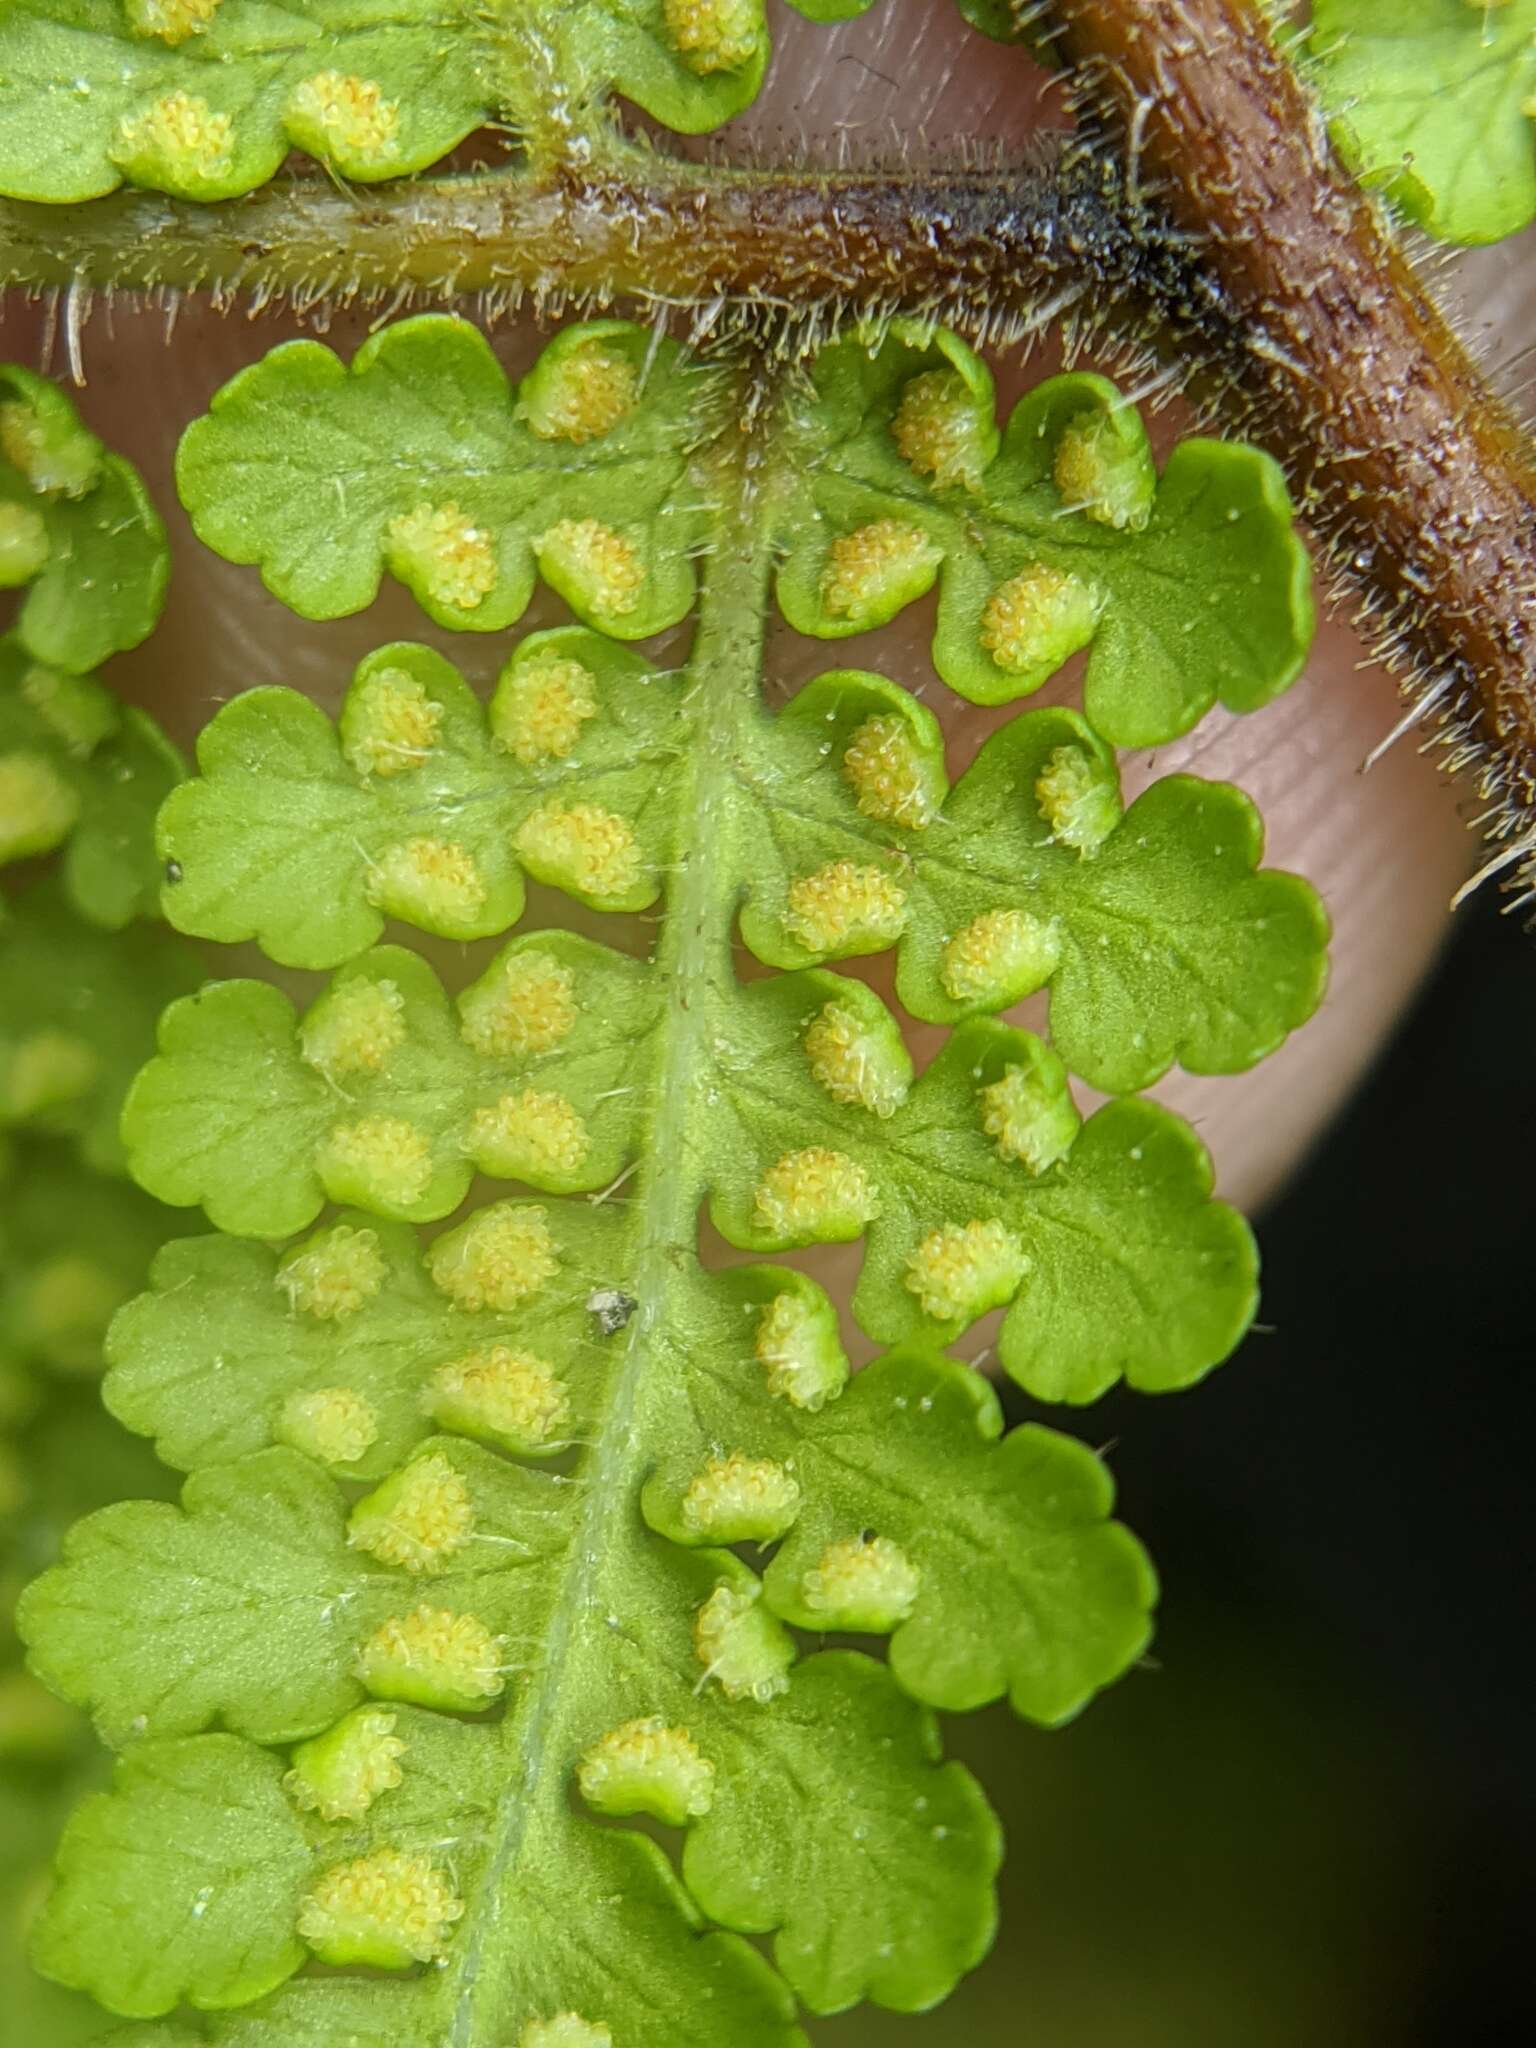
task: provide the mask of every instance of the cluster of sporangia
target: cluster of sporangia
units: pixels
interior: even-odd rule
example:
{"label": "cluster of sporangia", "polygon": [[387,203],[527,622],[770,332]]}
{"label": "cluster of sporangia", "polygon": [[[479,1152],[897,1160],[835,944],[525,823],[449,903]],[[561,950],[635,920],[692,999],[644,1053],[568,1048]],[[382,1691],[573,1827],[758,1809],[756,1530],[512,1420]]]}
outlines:
{"label": "cluster of sporangia", "polygon": [[[182,1505],[118,1503],[85,1521],[21,1609],[35,1669],[122,1752],[115,1787],[79,1809],[34,1941],[44,1971],[134,2018],[194,2010],[135,2040],[519,2048],[794,2048],[797,2010],[933,2004],[987,1949],[997,1829],[970,1775],[940,1760],[931,1713],[1007,1697],[1044,1726],[1064,1721],[1142,1652],[1154,1584],[1095,1457],[1034,1424],[1007,1434],[989,1382],[943,1348],[996,1308],[1001,1362],[1042,1399],[1188,1386],[1231,1352],[1254,1310],[1255,1256],[1192,1131],[1136,1094],[1171,1067],[1237,1072],[1272,1051],[1321,994],[1325,920],[1304,883],[1258,869],[1259,821],[1239,792],[1173,776],[1124,807],[1113,749],[1187,732],[1214,700],[1256,709],[1297,674],[1312,626],[1306,567],[1276,470],[1249,450],[1187,441],[1158,475],[1135,411],[1098,377],[1051,379],[999,430],[986,368],[954,338],[907,326],[845,339],[738,418],[740,364],[697,365],[647,330],[608,320],[565,329],[514,390],[472,326],[437,317],[384,327],[346,366],[312,341],[281,348],[233,381],[182,440],[177,485],[199,536],[312,619],[361,610],[388,568],[439,624],[486,634],[514,624],[541,579],[578,621],[527,635],[480,694],[433,650],[399,642],[362,662],[335,723],[291,690],[255,689],[222,709],[157,816],[165,914],[183,931],[335,975],[302,1012],[265,981],[206,983],[176,954],[156,1054],[128,1089],[122,1139],[141,1187],[217,1226],[169,1245],[109,1336],[108,1406],[189,1477]],[[74,915],[119,926],[133,912],[82,853],[105,789],[177,781],[179,763],[101,772],[120,734],[106,694],[30,640],[24,611],[0,699],[0,851],[61,854]],[[122,593],[164,561],[157,523],[89,520],[102,457],[57,392],[13,377],[0,404],[0,576],[16,586],[66,572],[112,647],[142,636]],[[126,1030],[100,979],[46,956],[56,898],[16,920],[29,969],[0,998],[0,1101],[8,1121],[74,1135],[107,1170]],[[865,670],[819,676],[771,718],[759,690],[774,581],[788,623],[823,638],[863,633],[939,586],[933,665],[964,696],[1008,703],[1087,649],[1086,712],[1034,710],[1004,726],[951,788],[937,720],[915,697]],[[236,119],[178,82],[121,116],[108,156],[133,178],[197,196],[236,161]],[[408,167],[399,105],[375,82],[325,66],[284,84],[274,129],[348,169]],[[853,1317],[892,1351],[852,1376],[830,1298],[791,1267],[700,1262],[701,1208],[731,1245],[758,1253],[868,1238]],[[762,63],[757,0],[665,0],[644,20],[697,79]],[[892,1009],[828,962],[892,949],[906,1011],[955,1028],[919,1078]],[[211,27],[219,0],[125,0],[131,32],[176,50]],[[519,931],[525,875],[574,897],[605,936]],[[388,919],[494,950],[443,982],[414,951],[377,942]],[[995,1015],[1049,985],[1050,1044]],[[687,1833],[680,1871],[650,1836],[602,1824],[642,1815]],[[631,648],[694,619],[681,670]],[[127,867],[146,861],[151,803],[121,825]],[[478,1174],[530,1190],[460,1211]],[[888,1639],[886,1657],[806,1643],[832,1634]],[[1068,1070],[1112,1098],[1085,1122]],[[72,22],[117,0],[38,0]],[[736,940],[775,974],[737,975]]]}

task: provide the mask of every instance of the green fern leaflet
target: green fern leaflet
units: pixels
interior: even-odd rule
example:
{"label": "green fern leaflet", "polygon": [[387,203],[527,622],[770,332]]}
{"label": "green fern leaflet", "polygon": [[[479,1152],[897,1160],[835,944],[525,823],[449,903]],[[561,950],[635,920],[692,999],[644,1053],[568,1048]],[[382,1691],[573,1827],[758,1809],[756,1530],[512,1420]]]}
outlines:
{"label": "green fern leaflet", "polygon": [[[351,364],[304,341],[241,373],[184,439],[179,482],[202,536],[314,617],[361,609],[389,568],[442,626],[504,630],[544,581],[578,619],[498,648],[485,700],[438,652],[397,641],[363,660],[334,721],[290,690],[254,690],[221,711],[158,821],[167,913],[187,931],[335,973],[298,1003],[261,980],[211,982],[170,1005],[122,1120],[135,1177],[163,1202],[205,1208],[218,1233],[169,1245],[109,1336],[108,1406],[188,1475],[181,1503],[123,1502],[85,1520],[22,1608],[35,1669],[120,1751],[114,1782],[71,1822],[35,1949],[45,1971],[147,2026],[126,2042],[575,2048],[802,2048],[799,2014],[932,2005],[986,1952],[998,1830],[969,1773],[942,1758],[934,1716],[1003,1699],[1042,1726],[1064,1723],[1143,1653],[1156,1585],[1098,1457],[1038,1423],[1006,1432],[996,1394],[943,1347],[998,1308],[1007,1370],[1046,1400],[1186,1387],[1228,1357],[1254,1313],[1256,1253],[1190,1128],[1133,1092],[1168,1070],[1240,1071],[1306,1019],[1322,992],[1326,923],[1306,884],[1262,868],[1259,821],[1239,791],[1173,776],[1125,804],[1113,748],[1075,711],[1021,713],[953,784],[933,714],[869,670],[828,672],[770,716],[761,691],[774,573],[789,617],[825,633],[887,617],[944,567],[957,669],[982,659],[985,605],[1034,566],[1092,589],[1095,696],[1126,724],[1182,731],[1215,696],[1257,705],[1290,679],[1311,623],[1304,569],[1273,474],[1246,452],[1193,443],[1155,476],[1134,413],[1098,380],[1057,380],[1024,404],[999,444],[984,374],[950,339],[902,331],[773,388],[612,321],[566,329],[514,390],[473,328],[435,317],[383,329]],[[777,1253],[863,1241],[853,1319],[888,1351],[853,1376],[833,1300]],[[950,1034],[919,1075],[892,1008],[833,962],[892,950],[903,1004]],[[1201,594],[1241,586],[1267,631],[1262,662],[1205,628]],[[528,880],[563,891],[602,935],[517,924]],[[481,949],[461,972],[383,941],[388,919]],[[1060,633],[992,693],[1021,696],[1072,650]],[[637,646],[697,610],[680,672]],[[655,947],[620,951],[612,916],[660,910]],[[1048,987],[1049,1040],[996,1014]],[[701,1214],[748,1262],[700,1260]],[[1185,678],[1170,694],[1158,635],[1182,637]],[[970,469],[936,471],[933,418]],[[1085,1117],[1073,1073],[1112,1098]]]}

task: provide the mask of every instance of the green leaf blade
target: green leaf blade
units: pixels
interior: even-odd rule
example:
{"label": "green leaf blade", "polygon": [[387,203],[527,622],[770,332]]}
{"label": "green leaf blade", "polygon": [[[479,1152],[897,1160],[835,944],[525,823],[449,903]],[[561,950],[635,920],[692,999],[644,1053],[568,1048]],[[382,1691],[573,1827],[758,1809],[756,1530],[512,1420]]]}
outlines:
{"label": "green leaf blade", "polygon": [[1383,187],[1408,216],[1439,237],[1465,244],[1492,243],[1520,230],[1536,216],[1536,7],[1526,0],[1497,8],[1468,7],[1463,0],[1317,0],[1306,57],[1346,154],[1366,182]]}
{"label": "green leaf blade", "polygon": [[[687,1883],[706,1910],[729,1926],[774,1934],[774,1960],[812,2012],[835,2013],[867,1999],[894,2011],[922,2011],[941,2000],[990,1947],[996,1921],[992,1884],[1001,1856],[1000,1831],[974,1779],[957,1764],[939,1765],[937,1734],[925,1712],[904,1699],[877,1664],[852,1652],[826,1652],[799,1667],[789,1709],[766,1724],[757,1774],[737,1797],[721,1803],[690,1831],[683,1866]],[[878,1773],[869,1773],[866,1746],[872,1738],[879,1752]]]}
{"label": "green leaf blade", "polygon": [[273,1938],[266,1929],[292,1919],[310,1860],[295,1816],[281,1794],[282,1764],[232,1735],[139,1745],[118,1764],[115,1792],[96,1794],[76,1811],[59,1850],[59,1878],[34,1935],[33,1958],[44,1974],[91,1993],[112,2011],[136,2018],[158,2017],[184,2001],[206,2008],[243,2004],[274,1989],[301,1964],[305,1951],[292,1932]]}
{"label": "green leaf blade", "polygon": [[88,201],[129,182],[199,202],[232,198],[270,180],[292,147],[307,148],[347,179],[367,181],[422,170],[464,138],[491,109],[479,74],[480,44],[468,16],[448,0],[293,0],[270,6],[225,5],[188,12],[189,30],[154,32],[162,17],[144,9],[142,27],[113,0],[19,0],[0,33],[0,66],[13,88],[0,103],[0,188],[15,197],[57,203]]}
{"label": "green leaf blade", "polygon": [[1092,723],[1118,746],[1160,745],[1190,729],[1214,702],[1249,711],[1283,692],[1300,673],[1315,625],[1307,557],[1292,529],[1291,505],[1279,467],[1257,450],[1203,441],[1181,443],[1158,480],[1137,415],[1104,378],[1075,373],[1050,379],[1020,401],[998,445],[990,378],[954,341],[898,322],[878,348],[863,336],[824,350],[814,371],[814,397],[798,421],[804,477],[778,582],[781,607],[798,631],[833,638],[889,619],[918,591],[901,566],[926,551],[943,572],[933,660],[944,681],[973,703],[1002,704],[1035,691],[1074,653],[1091,646],[1085,705]]}
{"label": "green leaf blade", "polygon": [[[700,530],[686,453],[707,379],[689,375],[673,343],[652,351],[646,329],[610,321],[567,330],[545,353],[559,365],[567,393],[559,410],[540,402],[538,365],[515,397],[485,338],[467,320],[425,314],[382,329],[359,349],[349,369],[318,342],[287,343],[230,381],[182,438],[176,484],[201,540],[233,562],[258,565],[269,590],[305,617],[329,619],[360,611],[374,599],[385,567],[408,584],[435,622],[460,630],[498,631],[522,616],[539,569],[586,623],[623,638],[645,637],[679,621],[694,599],[692,552]],[[581,457],[594,437],[603,445],[600,469]]]}

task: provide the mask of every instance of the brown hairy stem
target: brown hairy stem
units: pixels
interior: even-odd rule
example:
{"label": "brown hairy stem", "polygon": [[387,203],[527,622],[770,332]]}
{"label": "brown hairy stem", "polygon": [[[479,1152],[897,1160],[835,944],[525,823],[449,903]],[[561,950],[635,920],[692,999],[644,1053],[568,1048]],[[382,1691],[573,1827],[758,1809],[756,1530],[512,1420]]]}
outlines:
{"label": "brown hairy stem", "polygon": [[1531,889],[1536,811],[1536,458],[1529,438],[1492,395],[1382,219],[1331,150],[1322,117],[1250,0],[1054,0],[1055,46],[1071,69],[1078,111],[1193,241],[1223,304],[1229,338],[1217,350],[1225,419],[1282,459],[1342,581],[1354,586],[1382,657],[1408,669],[1457,766],[1477,766],[1495,835],[1515,840],[1499,863],[1525,856],[1522,886]]}
{"label": "brown hairy stem", "polygon": [[920,310],[975,332],[1006,328],[1047,302],[1098,293],[1134,259],[1117,216],[1113,178],[1085,158],[1040,158],[1031,165],[797,172],[688,166],[635,149],[598,168],[477,171],[350,193],[321,178],[280,181],[237,201],[201,206],[131,189],[81,206],[59,207],[0,200],[0,283],[32,288],[204,291],[244,303],[427,303],[483,293],[503,306],[530,300],[537,311],[620,303],[697,309],[722,301],[774,333],[824,329],[833,318]]}

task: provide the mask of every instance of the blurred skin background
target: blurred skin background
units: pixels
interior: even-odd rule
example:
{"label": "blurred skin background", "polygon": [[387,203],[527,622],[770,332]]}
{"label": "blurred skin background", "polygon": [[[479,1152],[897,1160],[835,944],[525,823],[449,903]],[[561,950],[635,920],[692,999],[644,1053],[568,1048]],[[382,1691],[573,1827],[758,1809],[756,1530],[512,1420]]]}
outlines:
{"label": "blurred skin background", "polygon": [[[851,2016],[808,2029],[834,2048],[1423,2048],[1528,2039],[1536,2008],[1516,1930],[1516,1899],[1529,1899],[1528,1704],[1516,1676],[1529,1547],[1521,1494],[1531,1395],[1527,1162],[1536,1152],[1536,949],[1486,895],[1450,924],[1446,905],[1475,858],[1460,813],[1470,807],[1404,739],[1363,777],[1362,764],[1402,715],[1396,687],[1337,619],[1289,697],[1245,722],[1214,716],[1189,741],[1125,763],[1129,785],[1181,767],[1242,784],[1266,814],[1270,863],[1300,870],[1322,889],[1337,924],[1333,986],[1322,1014],[1253,1077],[1168,1083],[1157,1092],[1195,1120],[1217,1159],[1222,1191],[1256,1214],[1267,1265],[1262,1327],[1206,1387],[1162,1402],[1117,1396],[1084,1413],[1039,1410],[1009,1389],[1010,1421],[1036,1414],[1109,1450],[1124,1513],[1160,1563],[1166,1590],[1155,1657],[1067,1731],[1045,1736],[997,1712],[946,1724],[946,1744],[981,1775],[1009,1833],[1000,1937],[992,1958],[936,2017]],[[168,343],[160,316],[99,308],[84,329],[86,419],[142,468],[171,531],[177,566],[166,623],[107,679],[188,744],[221,700],[254,683],[288,681],[332,706],[358,655],[396,633],[434,641],[484,683],[505,649],[432,631],[398,590],[359,620],[308,628],[267,597],[256,578],[195,548],[168,478],[177,432],[232,372],[296,330],[281,319],[219,319],[187,307]],[[1050,82],[927,0],[887,0],[865,20],[828,31],[772,9],[780,48],[769,89],[728,143],[772,157],[847,149],[855,159],[949,152],[985,137],[1012,151],[1061,114]],[[1526,344],[1536,249],[1528,240],[1446,269],[1466,330],[1494,369]],[[0,1929],[14,1927],[57,1822],[64,1776],[0,1766]],[[0,1940],[0,2038],[21,2048],[62,2048],[103,2031],[101,2015],[24,1977],[14,1941]],[[86,1433],[102,1493],[171,1489],[82,1395],[54,1426]],[[920,608],[837,655],[918,686],[929,679],[927,611]],[[770,691],[784,694],[831,662],[827,647],[779,635],[770,651]],[[36,310],[16,305],[0,329],[0,355],[36,365],[46,337]],[[960,709],[934,686],[958,769],[997,717]],[[1004,404],[1058,360],[1047,344],[1027,364],[995,363]],[[537,338],[513,328],[497,344],[516,375]],[[330,337],[348,355],[368,323],[348,317]],[[1176,406],[1152,426],[1164,447],[1183,424]],[[58,1500],[43,1521],[62,1525],[82,1503]],[[524,626],[561,616],[545,597]]]}

